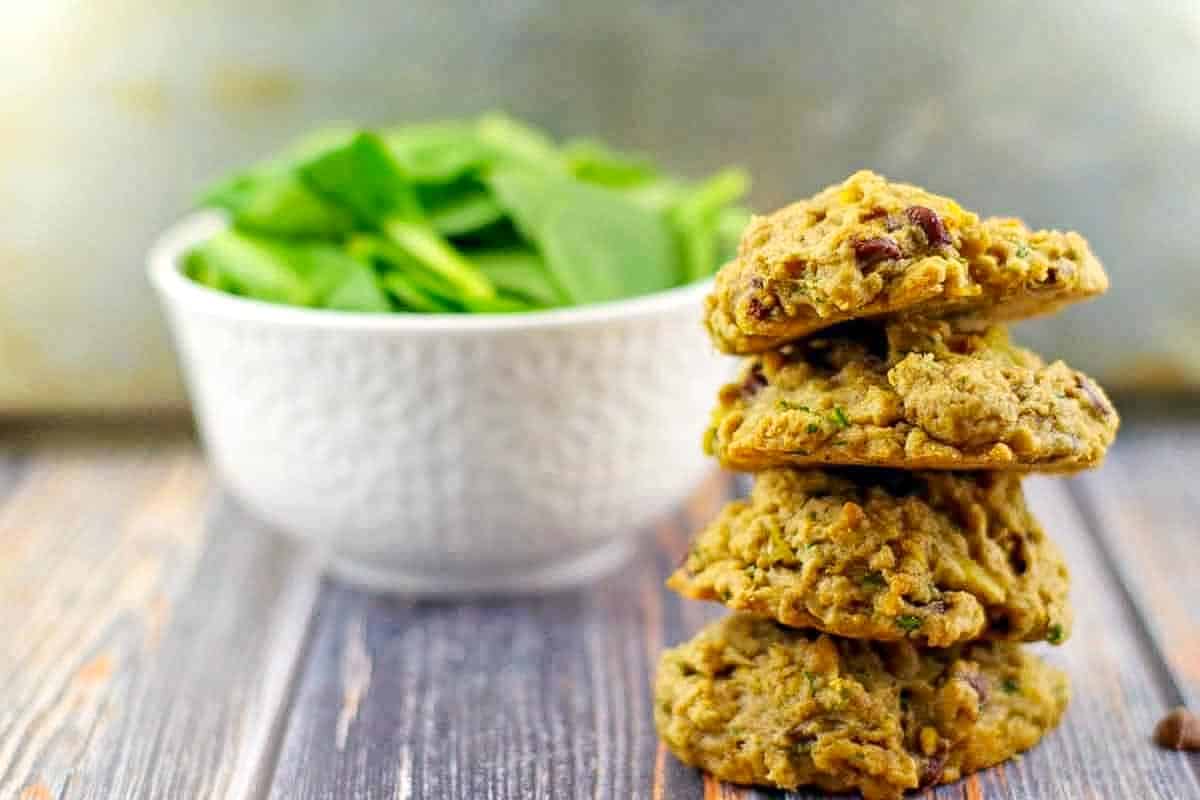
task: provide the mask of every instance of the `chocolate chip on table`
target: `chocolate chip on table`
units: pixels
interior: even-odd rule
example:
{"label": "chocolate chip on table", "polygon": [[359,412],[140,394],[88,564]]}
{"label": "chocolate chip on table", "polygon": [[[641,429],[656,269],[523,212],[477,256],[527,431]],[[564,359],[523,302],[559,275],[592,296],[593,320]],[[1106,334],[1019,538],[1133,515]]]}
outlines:
{"label": "chocolate chip on table", "polygon": [[922,229],[930,247],[941,247],[951,243],[950,237],[944,224],[936,212],[927,207],[914,205],[907,208],[904,213],[912,223]]}
{"label": "chocolate chip on table", "polygon": [[1174,709],[1163,718],[1155,728],[1154,739],[1159,746],[1169,749],[1195,751],[1200,750],[1200,718],[1184,707],[1180,706]]}
{"label": "chocolate chip on table", "polygon": [[902,257],[902,252],[896,242],[889,237],[875,237],[856,241],[853,246],[856,260],[864,265],[869,265],[885,260],[898,259]]}

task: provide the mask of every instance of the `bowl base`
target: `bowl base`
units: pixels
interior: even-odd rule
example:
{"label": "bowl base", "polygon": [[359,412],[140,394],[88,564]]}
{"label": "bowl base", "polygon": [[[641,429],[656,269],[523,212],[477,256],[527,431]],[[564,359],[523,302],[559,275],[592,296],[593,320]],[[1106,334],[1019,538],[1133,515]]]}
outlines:
{"label": "bowl base", "polygon": [[332,554],[324,558],[324,567],[330,576],[372,591],[428,596],[442,596],[492,594],[524,594],[569,588],[592,581],[614,571],[629,560],[636,549],[637,538],[630,537],[607,542],[573,557],[530,570],[516,571],[509,573],[469,575],[414,573],[382,566],[378,563]]}

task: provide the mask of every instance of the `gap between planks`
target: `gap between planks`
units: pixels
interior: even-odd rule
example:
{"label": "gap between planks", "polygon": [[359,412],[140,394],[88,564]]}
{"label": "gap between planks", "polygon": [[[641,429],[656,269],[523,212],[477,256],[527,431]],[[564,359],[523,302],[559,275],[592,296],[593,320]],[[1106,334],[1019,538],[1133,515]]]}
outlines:
{"label": "gap between planks", "polygon": [[1142,601],[1140,591],[1130,583],[1110,545],[1105,523],[1087,493],[1077,482],[1072,480],[1067,482],[1067,493],[1077,508],[1086,529],[1093,538],[1105,569],[1109,574],[1111,584],[1116,587],[1124,603],[1130,608],[1136,634],[1141,646],[1152,656],[1150,660],[1156,668],[1156,679],[1163,691],[1166,704],[1171,707],[1185,704],[1184,684],[1172,668],[1165,651],[1160,645],[1149,618],[1147,604]]}
{"label": "gap between planks", "polygon": [[[1135,420],[1115,446],[1104,469],[1079,476],[1068,486],[1119,590],[1136,618],[1143,648],[1153,654],[1158,680],[1163,687],[1168,707],[1181,705],[1200,712],[1200,618],[1187,590],[1200,580],[1195,553],[1197,540],[1196,513],[1200,508],[1200,496],[1192,479],[1200,467],[1200,425],[1193,419],[1168,421]],[[1178,757],[1186,760],[1200,784],[1200,756],[1181,753]]]}
{"label": "gap between planks", "polygon": [[279,617],[282,623],[274,631],[268,650],[272,653],[264,673],[264,721],[251,732],[244,757],[240,752],[231,776],[227,795],[230,800],[258,800],[268,796],[278,763],[288,719],[295,705],[299,682],[310,651],[315,628],[316,611],[322,583],[322,567],[311,554],[300,557],[285,597],[280,604]]}

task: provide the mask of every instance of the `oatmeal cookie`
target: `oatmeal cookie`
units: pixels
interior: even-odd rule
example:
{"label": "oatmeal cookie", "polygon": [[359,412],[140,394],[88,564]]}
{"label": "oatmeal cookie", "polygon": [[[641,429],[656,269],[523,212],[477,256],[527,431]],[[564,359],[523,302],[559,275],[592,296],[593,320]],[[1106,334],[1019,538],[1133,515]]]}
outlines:
{"label": "oatmeal cookie", "polygon": [[1114,437],[1120,420],[1106,395],[1090,378],[1059,361],[1046,365],[1036,354],[1011,344],[1005,327],[964,319],[933,320],[910,317],[849,322],[813,337],[748,359],[739,381],[722,387],[704,447],[730,469],[756,470],[777,466],[861,465],[921,469],[1007,469],[1042,472],[1070,472],[1099,465]]}
{"label": "oatmeal cookie", "polygon": [[809,198],[752,221],[744,233],[735,259],[719,271],[713,292],[706,300],[706,325],[719,350],[744,354],[764,351],[845,320],[901,312],[918,312],[932,317],[970,309],[994,321],[1023,318],[1052,312],[1066,304],[1099,295],[1109,287],[1106,274],[1084,238],[1075,232],[1032,231],[1016,218],[981,219],[947,198],[863,170]]}
{"label": "oatmeal cookie", "polygon": [[655,722],[661,738],[678,758],[730,782],[792,789],[810,784],[835,793],[859,789],[866,800],[897,800],[906,789],[945,783],[1005,760],[1037,743],[1061,719],[1069,694],[1066,677],[1009,642],[986,642],[941,649],[921,649],[907,641],[887,644],[836,638],[820,632],[789,629],[763,618],[737,614],[707,626],[695,639],[665,653],[659,664],[655,694]]}
{"label": "oatmeal cookie", "polygon": [[833,470],[774,469],[757,474],[751,496],[728,504],[715,521],[696,538],[683,565],[671,576],[667,585],[689,598],[719,601],[732,609],[770,617],[788,626],[814,628],[840,636],[886,641],[910,639],[920,644],[941,647],[979,638],[1060,643],[1070,634],[1071,614],[1067,600],[1069,576],[1063,559],[1026,506],[1018,474],[995,472],[907,472],[859,467]]}

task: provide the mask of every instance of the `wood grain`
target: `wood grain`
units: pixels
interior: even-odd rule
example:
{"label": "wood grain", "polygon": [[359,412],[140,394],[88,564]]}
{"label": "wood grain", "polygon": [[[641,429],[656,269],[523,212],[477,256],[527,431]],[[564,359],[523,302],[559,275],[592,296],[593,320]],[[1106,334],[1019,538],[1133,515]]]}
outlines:
{"label": "wood grain", "polygon": [[662,590],[661,579],[684,552],[688,532],[714,512],[728,483],[713,482],[689,509],[658,526],[631,567],[586,589],[520,598],[477,598],[468,602],[409,601],[373,595],[331,583],[324,588],[312,649],[283,742],[271,797],[293,799],[350,796],[357,798],[663,798],[700,797],[701,777],[660,751],[652,726],[649,679],[658,651],[684,634],[679,605]]}
{"label": "wood grain", "polygon": [[1149,739],[1156,721],[1170,702],[1169,688],[1160,682],[1161,667],[1156,654],[1145,649],[1136,612],[1117,590],[1100,541],[1089,534],[1079,508],[1072,502],[1066,480],[1053,478],[1031,478],[1025,483],[1029,501],[1045,528],[1063,550],[1072,575],[1072,602],[1077,616],[1071,639],[1059,648],[1041,647],[1046,658],[1066,670],[1072,682],[1072,700],[1062,726],[1019,762],[979,775],[984,798],[1094,797],[1099,798],[1200,798],[1200,785],[1187,760],[1156,748]]}
{"label": "wood grain", "polygon": [[298,654],[317,580],[309,574],[308,592],[294,552],[277,539],[247,527],[244,516],[228,503],[221,503],[205,524],[211,493],[206,468],[188,436],[111,435],[85,440],[45,433],[19,446],[29,452],[28,472],[0,509],[0,639],[7,643],[0,651],[0,798],[223,798],[254,794],[261,765],[273,752],[272,727],[287,694],[287,671]]}
{"label": "wood grain", "polygon": [[1104,470],[1082,476],[1077,483],[1083,501],[1092,509],[1091,522],[1111,555],[1111,564],[1121,580],[1120,586],[1138,612],[1150,642],[1167,666],[1174,693],[1171,703],[1187,705],[1200,713],[1200,602],[1196,601],[1200,584],[1200,452],[1200,423],[1177,421],[1169,424],[1141,423],[1129,427]]}
{"label": "wood grain", "polygon": [[[311,564],[214,491],[201,459],[185,433],[108,433],[88,439],[44,432],[6,437],[0,450],[0,641],[0,798],[359,798],[366,800],[549,798],[747,799],[816,798],[816,794],[767,792],[724,785],[680,764],[655,740],[651,712],[651,676],[658,654],[723,612],[711,604],[681,601],[661,584],[685,552],[689,538],[736,488],[730,478],[715,477],[682,509],[644,537],[638,557],[622,571],[586,588],[547,595],[432,602],[381,596],[318,580]],[[1198,757],[1157,750],[1148,737],[1166,707],[1196,692],[1197,612],[1182,587],[1199,585],[1195,530],[1200,494],[1189,482],[1200,462],[1199,425],[1172,423],[1126,431],[1104,470],[1075,480],[1030,479],[1029,500],[1071,562],[1077,622],[1072,639],[1062,648],[1039,648],[1071,674],[1074,698],[1063,726],[1023,759],[917,796],[929,798],[1200,798]]]}
{"label": "wood grain", "polygon": [[[678,519],[664,523],[631,569],[587,590],[519,600],[479,600],[463,604],[403,603],[332,585],[326,588],[316,642],[289,726],[271,796],[281,798],[317,798],[348,790],[358,797],[816,798],[818,794],[765,792],[723,785],[681,765],[654,742],[648,698],[648,674],[662,645],[679,641],[722,612],[708,604],[685,602],[662,590],[660,582],[686,549],[687,533],[706,521],[729,490],[713,484]],[[1064,648],[1039,648],[1071,674],[1076,694],[1064,726],[1023,759],[923,795],[938,798],[1138,797],[1167,799],[1200,796],[1200,786],[1186,759],[1154,749],[1147,736],[1169,696],[1153,653],[1142,648],[1138,620],[1114,586],[1105,553],[1089,533],[1063,481],[1030,480],[1030,499],[1072,563],[1079,620],[1074,638]],[[351,648],[361,648],[370,657],[370,688],[361,690],[362,668],[349,669]],[[338,722],[353,708],[344,738]]]}

